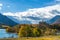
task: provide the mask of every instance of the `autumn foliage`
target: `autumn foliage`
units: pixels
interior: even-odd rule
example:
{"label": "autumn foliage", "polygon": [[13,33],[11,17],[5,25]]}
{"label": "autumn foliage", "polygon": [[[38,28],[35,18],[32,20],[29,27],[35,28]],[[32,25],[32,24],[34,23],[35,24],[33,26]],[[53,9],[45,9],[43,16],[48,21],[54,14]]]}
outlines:
{"label": "autumn foliage", "polygon": [[8,27],[6,30],[8,31],[6,32],[17,33],[19,37],[37,37],[50,35],[56,35],[56,32],[59,30],[60,26],[59,28],[60,25],[54,25],[56,24],[50,25],[45,22],[41,22],[38,24],[34,24],[36,25],[30,24],[23,24],[17,25],[13,27]]}

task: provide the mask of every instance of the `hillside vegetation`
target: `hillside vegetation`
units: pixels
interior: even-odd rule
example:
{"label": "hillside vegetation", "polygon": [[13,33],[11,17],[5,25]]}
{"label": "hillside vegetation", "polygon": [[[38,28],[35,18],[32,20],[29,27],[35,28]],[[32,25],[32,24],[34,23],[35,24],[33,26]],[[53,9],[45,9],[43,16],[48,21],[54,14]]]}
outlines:
{"label": "hillside vegetation", "polygon": [[20,37],[38,37],[51,35],[57,35],[58,32],[60,32],[60,24],[54,24],[50,25],[45,22],[41,22],[38,24],[33,25],[35,24],[23,24],[17,25],[13,27],[10,27],[6,28],[6,31],[10,33],[18,33],[16,34]]}

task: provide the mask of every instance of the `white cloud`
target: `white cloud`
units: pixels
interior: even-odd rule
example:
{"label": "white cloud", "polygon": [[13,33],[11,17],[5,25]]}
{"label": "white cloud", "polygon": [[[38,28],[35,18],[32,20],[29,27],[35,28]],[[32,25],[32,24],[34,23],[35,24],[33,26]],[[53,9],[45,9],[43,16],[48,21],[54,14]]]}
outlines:
{"label": "white cloud", "polygon": [[1,2],[0,5],[0,11],[2,8],[3,4]]}
{"label": "white cloud", "polygon": [[0,7],[3,6],[2,2],[1,4],[0,2]]}
{"label": "white cloud", "polygon": [[3,15],[8,16],[15,16],[13,13],[9,12],[7,13],[3,13]]}
{"label": "white cloud", "polygon": [[11,16],[18,20],[27,20],[31,21],[31,23],[35,22],[36,24],[37,21],[41,21],[39,20],[35,21],[37,20],[33,20],[29,18],[24,18],[22,17],[26,17],[30,16],[40,18],[45,18],[49,19],[57,15],[60,15],[60,14],[55,14],[51,13],[51,11],[56,10],[60,12],[60,5],[59,4],[57,5],[49,6],[41,8],[36,8],[27,10],[23,12],[22,12],[10,13],[12,12],[3,13],[3,15],[10,16]]}

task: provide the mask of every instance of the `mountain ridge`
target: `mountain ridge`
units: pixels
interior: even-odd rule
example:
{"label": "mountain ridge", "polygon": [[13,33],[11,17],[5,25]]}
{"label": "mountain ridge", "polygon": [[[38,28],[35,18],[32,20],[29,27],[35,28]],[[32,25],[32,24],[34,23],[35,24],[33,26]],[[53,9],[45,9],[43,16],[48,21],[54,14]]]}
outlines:
{"label": "mountain ridge", "polygon": [[57,15],[48,21],[50,25],[51,24],[56,24],[60,23],[60,15]]}
{"label": "mountain ridge", "polygon": [[17,23],[10,19],[6,16],[5,16],[0,13],[0,24],[5,24],[6,25],[13,26],[17,24]]}

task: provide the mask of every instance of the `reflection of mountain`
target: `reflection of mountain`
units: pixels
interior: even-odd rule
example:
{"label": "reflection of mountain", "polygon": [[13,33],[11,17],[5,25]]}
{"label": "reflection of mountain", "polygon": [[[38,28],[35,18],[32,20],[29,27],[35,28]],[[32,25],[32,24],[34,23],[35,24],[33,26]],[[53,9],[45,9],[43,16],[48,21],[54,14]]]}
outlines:
{"label": "reflection of mountain", "polygon": [[6,25],[13,26],[17,24],[17,23],[13,21],[7,17],[1,14],[0,15],[0,24],[5,24]]}
{"label": "reflection of mountain", "polygon": [[56,16],[50,20],[49,21],[50,24],[60,24],[60,15],[58,15]]}

